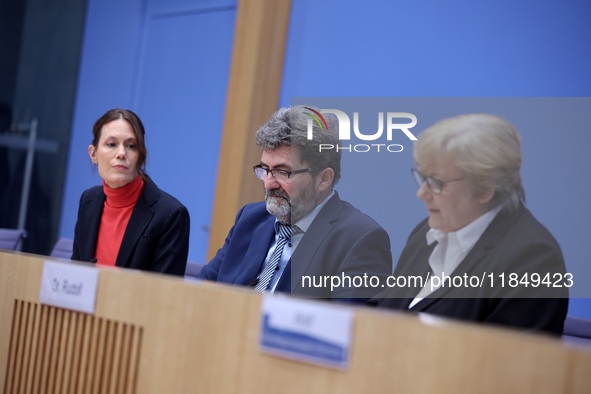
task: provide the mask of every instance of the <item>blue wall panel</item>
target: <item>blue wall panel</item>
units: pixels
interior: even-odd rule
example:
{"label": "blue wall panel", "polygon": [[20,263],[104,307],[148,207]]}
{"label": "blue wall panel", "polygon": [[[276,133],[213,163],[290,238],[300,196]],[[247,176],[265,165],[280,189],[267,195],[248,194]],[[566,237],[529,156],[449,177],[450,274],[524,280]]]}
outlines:
{"label": "blue wall panel", "polygon": [[[508,1],[431,0],[419,1],[293,0],[280,105],[288,105],[308,97],[536,97],[591,96],[591,79],[587,76],[591,66],[591,53],[588,49],[591,38],[591,3],[581,0]],[[591,272],[585,238],[591,218],[591,212],[587,209],[591,185],[581,180],[588,179],[591,168],[587,156],[591,135],[583,122],[591,108],[579,108],[577,122],[568,122],[562,109],[537,107],[530,122],[524,114],[510,107],[494,106],[495,110],[515,122],[523,137],[523,174],[529,208],[553,233],[562,246],[568,268],[576,273],[575,278],[591,290]],[[399,154],[366,156],[344,153],[343,158],[343,178],[337,188],[344,197],[372,216],[388,230],[392,240],[392,253],[396,261],[410,231],[426,214],[422,203],[415,198],[416,187],[408,172],[412,165],[412,145],[405,141],[405,151]],[[486,107],[466,106],[464,111],[443,105],[418,118],[417,133],[437,120],[436,114],[446,118],[458,112],[484,111]],[[591,299],[574,299],[571,303],[570,313],[591,318]],[[399,107],[390,110],[405,111]],[[582,106],[588,107],[589,99]]]}
{"label": "blue wall panel", "polygon": [[236,8],[235,1],[134,1],[90,0],[80,74],[60,235],[73,237],[79,198],[83,190],[101,181],[91,166],[86,150],[92,138],[91,129],[97,118],[110,108],[121,107],[133,109],[144,121],[148,151],[147,172],[160,187],[176,197],[188,207],[191,217],[191,230],[189,258],[196,261],[205,260],[217,165],[233,37]]}
{"label": "blue wall panel", "polygon": [[227,83],[228,77],[235,12],[214,12],[165,15],[150,18],[146,23],[146,32],[136,99],[136,105],[146,123],[149,152],[148,172],[155,182],[187,205],[191,215],[190,255],[192,260],[205,261],[207,249],[216,178]]}

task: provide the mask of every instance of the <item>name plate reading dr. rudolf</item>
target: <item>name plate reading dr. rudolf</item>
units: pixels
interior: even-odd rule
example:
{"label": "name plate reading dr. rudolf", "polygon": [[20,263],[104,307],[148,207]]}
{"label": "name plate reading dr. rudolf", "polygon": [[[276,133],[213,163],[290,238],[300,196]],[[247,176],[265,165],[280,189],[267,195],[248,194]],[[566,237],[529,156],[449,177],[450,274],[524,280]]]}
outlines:
{"label": "name plate reading dr. rudolf", "polygon": [[88,313],[94,313],[98,284],[99,270],[93,267],[86,267],[77,265],[45,261],[43,271],[40,295],[40,301],[41,303]]}
{"label": "name plate reading dr. rudolf", "polygon": [[344,369],[348,366],[353,313],[350,309],[306,301],[290,299],[282,296],[268,296],[263,297],[260,342],[260,347],[265,352],[301,361],[332,367]]}

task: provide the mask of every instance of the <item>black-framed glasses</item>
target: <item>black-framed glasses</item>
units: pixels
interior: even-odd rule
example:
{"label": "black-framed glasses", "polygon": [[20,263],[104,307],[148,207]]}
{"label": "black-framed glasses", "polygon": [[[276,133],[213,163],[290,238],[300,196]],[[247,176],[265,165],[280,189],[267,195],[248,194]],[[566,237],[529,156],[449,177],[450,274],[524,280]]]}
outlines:
{"label": "black-framed glasses", "polygon": [[432,194],[440,195],[445,185],[452,182],[463,180],[465,178],[459,178],[448,180],[441,180],[421,174],[417,169],[413,168],[411,170],[412,175],[420,188],[424,183],[425,183]]}
{"label": "black-framed glasses", "polygon": [[280,182],[289,182],[292,175],[303,173],[313,172],[316,170],[312,168],[303,169],[292,171],[288,171],[281,169],[270,169],[266,168],[259,164],[252,167],[255,174],[258,178],[262,180],[270,174],[274,179]]}

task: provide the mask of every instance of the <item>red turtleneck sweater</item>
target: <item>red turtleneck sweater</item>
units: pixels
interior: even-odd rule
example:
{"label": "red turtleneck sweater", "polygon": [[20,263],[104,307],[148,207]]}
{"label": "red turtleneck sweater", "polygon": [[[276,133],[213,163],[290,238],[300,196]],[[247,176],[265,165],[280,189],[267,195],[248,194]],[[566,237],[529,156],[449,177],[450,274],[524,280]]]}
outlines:
{"label": "red turtleneck sweater", "polygon": [[144,186],[144,182],[139,175],[130,183],[120,188],[109,188],[103,180],[103,189],[106,196],[103,209],[99,230],[95,255],[96,253],[97,264],[114,266],[116,262],[117,257],[125,231],[133,210]]}

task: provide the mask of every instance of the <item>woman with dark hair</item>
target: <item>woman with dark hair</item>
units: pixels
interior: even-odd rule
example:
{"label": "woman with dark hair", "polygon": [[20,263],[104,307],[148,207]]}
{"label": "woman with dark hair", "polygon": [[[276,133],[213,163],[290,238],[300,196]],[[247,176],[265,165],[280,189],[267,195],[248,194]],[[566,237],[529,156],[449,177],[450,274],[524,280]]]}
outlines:
{"label": "woman with dark hair", "polygon": [[93,128],[94,137],[88,151],[92,163],[98,167],[98,172],[103,181],[101,186],[95,186],[83,192],[80,201],[74,239],[72,260],[92,261],[102,265],[123,267],[182,276],[185,270],[188,254],[190,218],[186,207],[173,197],[158,188],[145,172],[147,152],[144,136],[145,130],[140,118],[130,110],[112,108],[97,120]]}

